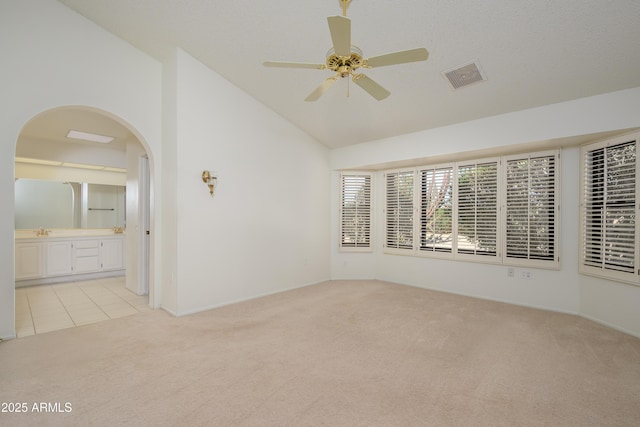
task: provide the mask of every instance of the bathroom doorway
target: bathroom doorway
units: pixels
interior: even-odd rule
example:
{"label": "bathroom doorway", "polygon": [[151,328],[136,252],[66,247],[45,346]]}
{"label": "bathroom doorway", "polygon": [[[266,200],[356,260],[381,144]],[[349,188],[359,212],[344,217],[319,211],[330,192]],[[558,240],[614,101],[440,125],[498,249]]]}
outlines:
{"label": "bathroom doorway", "polygon": [[[54,108],[41,113],[31,119],[23,128],[18,138],[15,154],[15,179],[36,179],[64,183],[81,183],[78,185],[121,185],[125,188],[124,209],[124,224],[113,224],[114,233],[121,230],[125,235],[124,275],[122,279],[125,288],[139,296],[145,296],[150,307],[154,306],[154,288],[150,271],[152,264],[151,240],[153,236],[151,210],[152,185],[148,148],[126,124],[111,114],[90,107],[70,106]],[[103,279],[103,277],[87,277],[70,275],[70,279],[86,280]],[[92,140],[92,135],[111,138],[108,142]],[[52,284],[63,280],[47,281],[46,274],[42,274],[43,284]],[[42,223],[38,228],[47,230],[56,226]],[[89,214],[99,214],[111,207],[99,207],[100,212],[96,211]],[[72,227],[80,227],[81,221],[71,221]],[[81,215],[76,204],[72,209],[75,215]]]}

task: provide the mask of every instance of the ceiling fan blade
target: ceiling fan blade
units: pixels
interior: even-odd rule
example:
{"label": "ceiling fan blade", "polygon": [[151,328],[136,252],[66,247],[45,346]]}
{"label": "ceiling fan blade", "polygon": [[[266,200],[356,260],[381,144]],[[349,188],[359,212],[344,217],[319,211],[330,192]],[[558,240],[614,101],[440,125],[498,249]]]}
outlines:
{"label": "ceiling fan blade", "polygon": [[417,49],[395,52],[370,58],[366,60],[367,65],[371,67],[378,67],[398,64],[421,61],[427,60],[429,55],[428,51],[424,48],[417,48]]}
{"label": "ceiling fan blade", "polygon": [[310,102],[318,100],[337,80],[339,78],[336,76],[332,76],[323,81],[323,83],[314,90],[304,101]]}
{"label": "ceiling fan blade", "polygon": [[271,61],[267,61],[262,64],[267,67],[290,68],[294,68],[317,69],[324,69],[326,66],[323,64],[298,63],[292,62],[283,62]]}
{"label": "ceiling fan blade", "polygon": [[358,74],[354,76],[353,81],[359,86],[369,93],[373,97],[378,100],[382,100],[389,96],[390,92],[368,77],[363,74]]}
{"label": "ceiling fan blade", "polygon": [[334,49],[336,55],[346,57],[351,57],[351,22],[349,18],[338,16],[327,17]]}

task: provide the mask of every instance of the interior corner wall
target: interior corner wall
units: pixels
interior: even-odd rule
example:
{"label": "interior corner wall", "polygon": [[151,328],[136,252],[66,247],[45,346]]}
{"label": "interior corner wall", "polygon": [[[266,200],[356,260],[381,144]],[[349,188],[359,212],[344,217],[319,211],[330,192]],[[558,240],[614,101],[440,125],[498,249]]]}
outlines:
{"label": "interior corner wall", "polygon": [[5,0],[0,3],[0,50],[3,54],[3,65],[0,69],[0,91],[3,101],[0,105],[0,197],[4,202],[0,208],[0,252],[4,254],[0,259],[0,338],[11,338],[15,335],[14,312],[14,165],[16,142],[23,126],[37,114],[56,107],[73,105],[84,106],[106,112],[129,127],[146,142],[155,159],[161,159],[160,142],[161,68],[158,62],[59,3],[47,0]]}
{"label": "interior corner wall", "polygon": [[[329,279],[329,233],[330,177],[327,148],[242,91],[183,51],[177,50],[176,150],[174,158],[176,163],[176,247],[177,313],[181,315],[323,281]],[[200,177],[204,169],[218,174],[218,184],[213,197]]]}
{"label": "interior corner wall", "polygon": [[164,194],[160,209],[163,217],[163,237],[165,241],[172,243],[164,245],[161,272],[164,282],[160,307],[172,314],[177,316],[177,285],[176,281],[177,269],[177,217],[178,213],[177,186],[177,102],[178,50],[174,49],[163,61],[162,86],[162,145],[163,151],[162,174]]}
{"label": "interior corner wall", "polygon": [[581,315],[587,318],[622,331],[640,338],[640,287],[601,279],[588,276],[581,276],[580,285]]}
{"label": "interior corner wall", "polygon": [[[374,193],[374,251],[369,254],[351,254],[338,252],[337,244],[331,248],[332,279],[368,277],[373,273],[377,279],[539,308],[578,314],[640,337],[640,287],[593,278],[578,274],[579,208],[579,148],[572,147],[561,149],[561,205],[560,270],[529,269],[534,277],[524,280],[519,274],[522,269],[515,268],[515,278],[507,277],[507,266],[432,259],[420,257],[389,255],[383,253],[384,224],[384,187],[382,171],[378,173]],[[421,132],[332,150],[330,156],[332,169],[357,169],[364,166],[444,155],[464,157],[467,151],[491,149],[573,136],[640,127],[640,87],[606,94]],[[340,195],[336,177],[332,192],[332,206],[337,210]],[[332,216],[332,235],[339,236],[337,213]]]}

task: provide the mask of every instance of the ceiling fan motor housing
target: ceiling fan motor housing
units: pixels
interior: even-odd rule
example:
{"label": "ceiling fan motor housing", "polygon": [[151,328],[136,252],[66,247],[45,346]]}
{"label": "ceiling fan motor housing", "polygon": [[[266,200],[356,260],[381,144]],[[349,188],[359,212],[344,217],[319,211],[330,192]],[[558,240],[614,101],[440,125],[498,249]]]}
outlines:
{"label": "ceiling fan motor housing", "polygon": [[336,55],[333,48],[328,51],[326,63],[327,68],[337,72],[342,78],[347,77],[358,68],[364,65],[361,50],[355,46],[351,46],[351,55],[348,57]]}

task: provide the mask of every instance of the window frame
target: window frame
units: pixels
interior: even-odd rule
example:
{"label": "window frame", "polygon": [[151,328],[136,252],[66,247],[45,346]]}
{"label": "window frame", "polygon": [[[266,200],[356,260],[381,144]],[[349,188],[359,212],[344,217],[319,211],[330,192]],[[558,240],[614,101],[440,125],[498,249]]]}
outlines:
{"label": "window frame", "polygon": [[[559,269],[560,257],[560,206],[561,196],[560,179],[561,175],[560,166],[560,149],[551,150],[521,154],[504,156],[502,157],[503,165],[503,183],[500,188],[503,192],[501,209],[503,213],[501,227],[503,231],[502,250],[504,261],[504,265],[535,268]],[[507,250],[508,242],[508,203],[508,162],[514,160],[529,160],[544,157],[554,157],[554,168],[553,191],[554,198],[553,207],[553,224],[554,228],[553,237],[554,254],[552,259],[548,260],[525,258],[510,257]],[[531,190],[529,185],[528,189]]]}
{"label": "window frame", "polygon": [[[413,168],[406,168],[404,169],[390,170],[383,172],[384,182],[384,206],[383,211],[384,223],[384,232],[383,247],[385,253],[407,255],[415,252],[416,223],[415,219],[416,215],[416,193],[415,189],[416,179],[416,170]],[[411,187],[412,191],[411,198],[411,213],[412,217],[410,231],[411,229],[411,247],[400,247],[398,242],[395,247],[389,245],[389,225],[388,221],[389,215],[389,188],[388,190],[389,175],[397,175],[398,177],[402,174],[407,176],[410,174],[413,181]],[[400,229],[400,224],[398,224],[398,233]],[[405,206],[405,215],[407,208]],[[397,209],[401,209],[398,205]]]}
{"label": "window frame", "polygon": [[[455,167],[455,182],[454,193],[455,206],[454,211],[456,216],[454,218],[456,234],[455,239],[454,259],[465,261],[479,262],[491,264],[498,264],[502,263],[501,250],[501,237],[502,233],[501,228],[501,194],[500,190],[501,186],[501,178],[502,170],[500,157],[493,157],[491,158],[474,159],[466,161],[456,162]],[[495,240],[495,254],[484,254],[480,251],[476,251],[476,253],[462,252],[459,246],[460,238],[460,205],[459,201],[460,193],[460,169],[466,167],[471,166],[475,167],[494,164],[496,165],[495,195],[496,193],[496,211],[495,222],[496,230],[494,238]]]}
{"label": "window frame", "polygon": [[[339,205],[339,252],[372,252],[374,247],[374,208],[374,181],[375,177],[372,172],[354,171],[345,171],[339,173],[339,192],[340,196]],[[369,205],[368,210],[368,215],[369,219],[367,236],[368,240],[368,245],[360,245],[356,241],[354,245],[346,245],[344,241],[344,234],[345,224],[344,217],[345,195],[345,177],[363,177],[368,180],[368,201]]]}
{"label": "window frame", "polygon": [[[422,165],[417,167],[383,171],[384,187],[383,229],[385,234],[383,248],[384,254],[413,256],[492,264],[530,268],[559,269],[560,237],[561,228],[560,219],[560,149],[552,150],[536,151],[513,155],[473,159],[455,162]],[[506,223],[507,184],[506,173],[506,164],[507,160],[536,158],[554,156],[555,166],[553,183],[554,205],[553,223],[554,233],[553,239],[554,255],[552,260],[506,257],[507,242]],[[460,203],[459,196],[460,172],[464,167],[495,164],[495,210],[495,254],[467,253],[459,250],[459,233],[460,229],[459,214]],[[451,167],[452,173],[451,206],[451,228],[452,236],[451,251],[423,250],[423,230],[425,218],[423,211],[423,198],[428,189],[423,190],[423,172],[428,171],[435,171]],[[387,219],[389,206],[388,174],[413,173],[412,207],[413,217],[413,239],[411,248],[390,247],[387,243],[389,226]]]}
{"label": "window frame", "polygon": [[[639,198],[640,194],[640,163],[638,159],[638,152],[640,148],[640,133],[631,133],[612,138],[582,145],[580,152],[580,199],[579,264],[579,273],[614,281],[636,285],[640,285],[640,227],[638,223],[638,216],[640,212]],[[634,220],[633,230],[634,250],[632,271],[627,272],[601,266],[597,267],[585,264],[586,259],[587,231],[587,170],[587,154],[600,150],[604,150],[631,142],[635,143],[635,182],[632,186],[635,192],[633,204]],[[602,242],[604,247],[606,243],[606,238]],[[604,178],[606,188],[606,174]],[[607,195],[606,189],[603,198]],[[608,168],[606,162],[604,168]]]}
{"label": "window frame", "polygon": [[[416,244],[415,251],[416,255],[432,258],[453,259],[456,248],[457,242],[453,237],[457,235],[456,222],[454,219],[456,214],[455,191],[456,181],[456,172],[455,163],[443,163],[438,164],[422,166],[416,169],[416,184],[418,192],[414,186],[414,193],[416,193],[416,210],[417,220],[415,221],[416,229],[414,233]],[[423,230],[426,226],[423,221],[424,216],[423,207],[423,196],[426,192],[422,186],[423,172],[428,171],[438,171],[450,168],[451,172],[450,180],[451,184],[451,234],[452,241],[450,250],[435,250],[424,249],[422,244],[423,236]]]}

